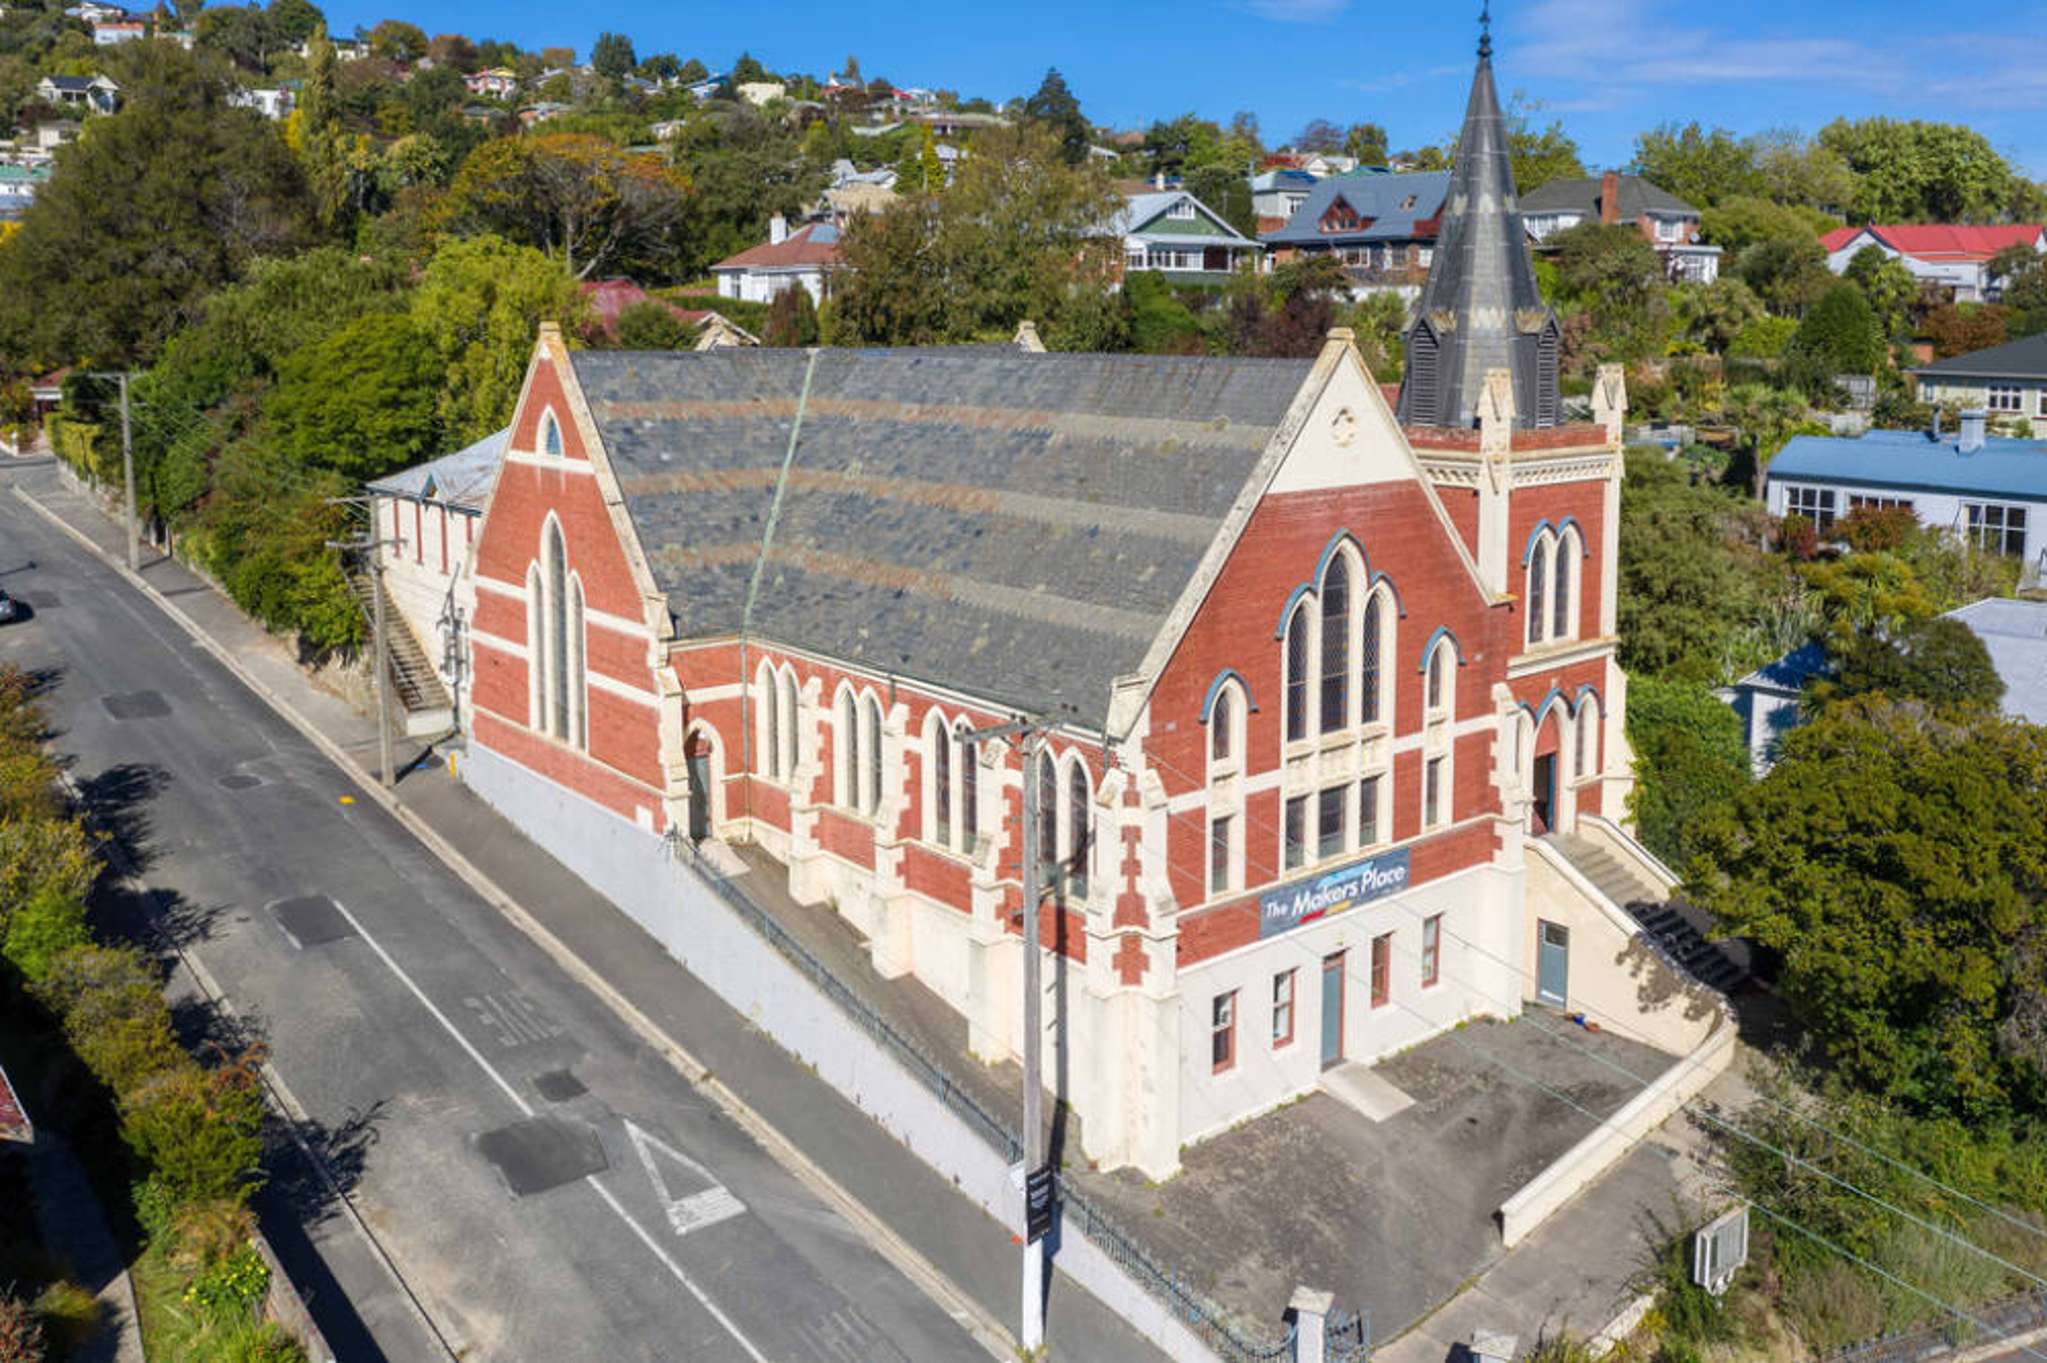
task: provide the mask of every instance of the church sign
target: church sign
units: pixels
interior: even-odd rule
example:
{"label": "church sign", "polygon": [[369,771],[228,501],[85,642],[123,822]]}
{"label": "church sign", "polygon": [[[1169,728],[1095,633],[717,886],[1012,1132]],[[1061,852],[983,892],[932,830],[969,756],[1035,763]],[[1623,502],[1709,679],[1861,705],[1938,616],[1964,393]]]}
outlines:
{"label": "church sign", "polygon": [[1259,897],[1260,939],[1273,937],[1305,924],[1396,893],[1408,885],[1410,870],[1410,850],[1402,848],[1282,886]]}

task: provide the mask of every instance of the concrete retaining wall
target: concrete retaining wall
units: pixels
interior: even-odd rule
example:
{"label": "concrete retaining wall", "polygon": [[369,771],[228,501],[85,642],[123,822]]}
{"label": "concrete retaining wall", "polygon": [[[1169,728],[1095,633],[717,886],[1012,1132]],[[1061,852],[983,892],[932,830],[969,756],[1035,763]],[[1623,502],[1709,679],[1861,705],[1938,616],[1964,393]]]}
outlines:
{"label": "concrete retaining wall", "polygon": [[[685,861],[671,858],[659,837],[483,748],[473,747],[457,759],[458,774],[472,789],[561,862],[634,919],[697,978],[1006,1226],[1021,1221],[1021,1195],[1005,1158],[888,1051],[865,1032],[803,972],[747,923]],[[1057,1267],[1177,1360],[1214,1360],[1216,1355],[1155,1298],[1088,1239],[1070,1234],[1059,1243]]]}
{"label": "concrete retaining wall", "polygon": [[254,1245],[270,1273],[268,1291],[261,1308],[262,1315],[299,1340],[310,1363],[336,1363],[336,1357],[313,1320],[304,1300],[286,1272],[265,1237],[258,1231],[253,1238]]}

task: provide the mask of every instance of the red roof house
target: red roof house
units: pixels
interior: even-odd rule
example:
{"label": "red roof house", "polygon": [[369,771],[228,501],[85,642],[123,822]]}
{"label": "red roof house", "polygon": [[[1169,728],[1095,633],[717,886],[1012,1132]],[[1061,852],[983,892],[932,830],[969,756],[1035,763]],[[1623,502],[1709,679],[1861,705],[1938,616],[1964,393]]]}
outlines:
{"label": "red roof house", "polygon": [[2037,224],[1966,225],[1909,224],[1842,227],[1820,237],[1831,269],[1839,275],[1861,250],[1872,246],[1903,262],[1915,276],[1951,290],[1956,301],[1988,301],[1998,288],[1987,267],[1996,255],[2014,245],[2047,252],[2047,227]]}

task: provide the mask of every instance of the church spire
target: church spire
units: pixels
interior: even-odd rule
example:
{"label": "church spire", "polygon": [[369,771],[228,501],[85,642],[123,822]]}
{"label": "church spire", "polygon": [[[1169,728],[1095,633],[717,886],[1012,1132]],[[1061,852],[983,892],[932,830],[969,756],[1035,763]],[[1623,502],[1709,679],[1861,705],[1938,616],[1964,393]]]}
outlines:
{"label": "church spire", "polygon": [[1555,316],[1542,299],[1528,249],[1491,62],[1490,1],[1482,11],[1477,65],[1442,213],[1431,267],[1409,333],[1398,415],[1406,425],[1473,427],[1489,370],[1506,369],[1512,375],[1517,427],[1557,425],[1560,413],[1557,366],[1559,331]]}

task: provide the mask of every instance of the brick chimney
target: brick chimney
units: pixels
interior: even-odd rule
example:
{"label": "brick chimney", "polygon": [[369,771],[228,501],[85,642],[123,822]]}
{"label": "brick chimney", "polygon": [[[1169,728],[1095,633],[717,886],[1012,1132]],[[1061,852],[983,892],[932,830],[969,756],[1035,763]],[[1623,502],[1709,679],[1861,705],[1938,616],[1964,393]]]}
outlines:
{"label": "brick chimney", "polygon": [[1620,177],[1618,171],[1608,170],[1602,176],[1600,212],[1602,224],[1613,225],[1620,221],[1619,206],[1619,185]]}

